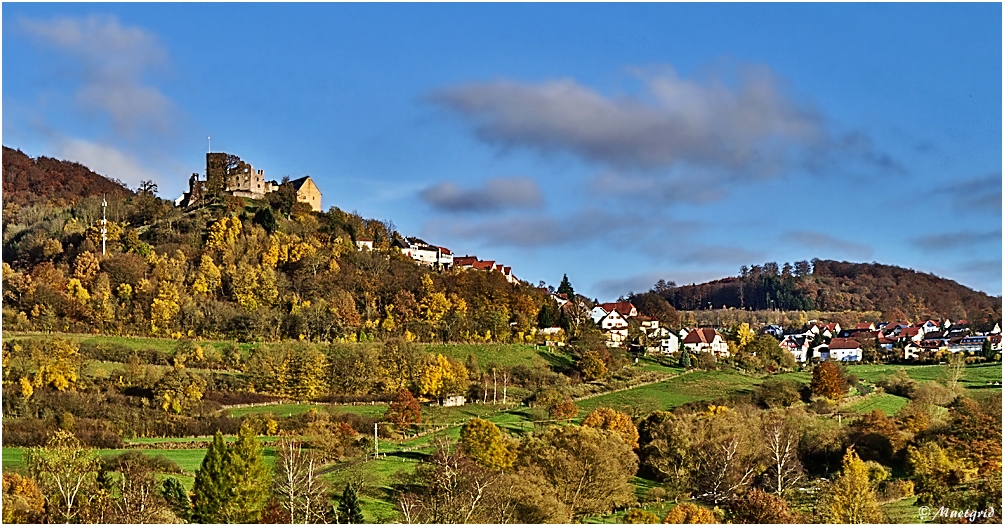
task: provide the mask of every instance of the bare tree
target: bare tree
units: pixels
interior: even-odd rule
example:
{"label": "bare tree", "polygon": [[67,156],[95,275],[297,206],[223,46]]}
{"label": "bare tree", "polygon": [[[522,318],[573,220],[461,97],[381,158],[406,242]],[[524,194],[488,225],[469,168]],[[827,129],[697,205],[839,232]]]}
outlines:
{"label": "bare tree", "polygon": [[281,506],[289,515],[290,523],[308,524],[325,522],[330,499],[327,483],[317,475],[321,465],[320,461],[312,450],[305,449],[299,440],[289,437],[282,437],[275,446],[276,455],[274,492]]}
{"label": "bare tree", "polygon": [[803,475],[802,465],[798,458],[798,446],[800,439],[797,427],[784,412],[772,412],[764,416],[761,427],[768,463],[767,474],[770,478],[770,483],[775,492],[780,495],[783,491],[801,479]]}

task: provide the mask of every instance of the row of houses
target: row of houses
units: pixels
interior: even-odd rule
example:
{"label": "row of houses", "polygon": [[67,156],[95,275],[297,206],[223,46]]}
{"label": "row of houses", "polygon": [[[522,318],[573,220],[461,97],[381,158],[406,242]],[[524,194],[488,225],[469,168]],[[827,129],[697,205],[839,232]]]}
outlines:
{"label": "row of houses", "polygon": [[[783,328],[777,325],[768,325],[761,331],[779,339],[779,346],[790,352],[798,363],[804,363],[816,356],[822,361],[830,360],[846,362],[860,361],[864,358],[862,342],[875,341],[878,347],[890,350],[898,343],[903,344],[903,359],[910,360],[938,351],[959,352],[981,352],[988,341],[993,350],[1000,351],[1002,347],[1001,329],[999,325],[987,334],[972,334],[967,320],[952,321],[947,320],[930,320],[920,323],[898,322],[859,323],[850,328],[842,328],[839,323],[812,323],[803,331],[785,334]],[[658,321],[639,314],[637,308],[628,301],[595,304],[590,311],[591,319],[607,337],[607,346],[622,347],[628,342],[629,319],[636,318],[650,345],[646,351],[670,354],[684,348],[692,353],[709,352],[722,359],[730,355],[728,344],[722,334],[715,328],[682,328],[678,334],[665,327],[660,326]],[[560,305],[568,300],[556,295]]]}
{"label": "row of houses", "polygon": [[[846,329],[835,323],[827,324],[813,323],[805,331],[781,335],[780,346],[791,352],[798,362],[803,363],[815,355],[822,360],[859,361],[863,358],[863,343],[874,342],[877,348],[892,350],[898,343],[903,345],[903,360],[915,360],[927,354],[940,351],[957,352],[977,352],[982,350],[985,342],[989,341],[992,349],[997,351],[1001,349],[1001,330],[999,324],[987,334],[973,334],[967,320],[952,321],[947,320],[929,320],[920,323],[898,322],[865,322]],[[765,331],[773,334],[775,326],[769,326]]]}
{"label": "row of houses", "polygon": [[[517,283],[518,279],[513,275],[511,267],[502,265],[493,260],[483,261],[474,256],[467,255],[463,256],[455,256],[448,248],[430,244],[416,237],[408,237],[403,239],[398,238],[393,241],[392,246],[400,250],[405,255],[413,259],[418,263],[442,270],[453,268],[475,269],[500,272],[509,283]],[[372,249],[372,241],[369,241],[368,248]],[[362,240],[363,244],[368,240]],[[358,246],[360,241],[356,241]],[[364,246],[359,246],[361,250]]]}

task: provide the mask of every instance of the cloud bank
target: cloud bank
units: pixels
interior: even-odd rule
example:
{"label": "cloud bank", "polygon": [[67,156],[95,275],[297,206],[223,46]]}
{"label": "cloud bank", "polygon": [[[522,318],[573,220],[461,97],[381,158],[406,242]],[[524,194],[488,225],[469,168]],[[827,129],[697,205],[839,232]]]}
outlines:
{"label": "cloud bank", "polygon": [[449,212],[494,212],[510,209],[527,209],[540,208],[544,202],[543,196],[539,187],[535,181],[529,178],[497,178],[486,181],[482,187],[463,189],[449,182],[444,182],[425,189],[420,194],[421,198],[437,210]]}

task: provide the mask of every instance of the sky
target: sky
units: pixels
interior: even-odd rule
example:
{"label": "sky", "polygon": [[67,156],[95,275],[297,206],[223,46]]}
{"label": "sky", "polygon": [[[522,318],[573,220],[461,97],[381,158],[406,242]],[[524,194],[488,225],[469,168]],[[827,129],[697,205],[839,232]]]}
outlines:
{"label": "sky", "polygon": [[685,285],[738,274],[739,266],[820,258],[897,265],[942,276],[996,296],[1002,293],[1002,61],[1001,4],[197,4],[2,4],[3,144],[28,153],[76,161],[136,188],[141,180],[154,180],[165,199],[180,196],[192,172],[204,173],[207,149],[234,153],[272,179],[310,175],[323,194],[323,204],[393,223],[402,234],[510,266],[517,278],[556,286],[566,272],[576,291],[603,301],[650,289],[659,278]]}

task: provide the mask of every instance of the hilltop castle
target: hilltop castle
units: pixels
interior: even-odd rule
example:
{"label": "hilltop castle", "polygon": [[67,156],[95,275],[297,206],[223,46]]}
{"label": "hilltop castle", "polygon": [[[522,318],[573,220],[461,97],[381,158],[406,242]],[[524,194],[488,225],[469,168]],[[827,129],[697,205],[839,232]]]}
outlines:
{"label": "hilltop castle", "polygon": [[[255,170],[253,166],[241,160],[238,156],[220,152],[211,152],[206,154],[206,180],[200,180],[199,174],[193,173],[189,180],[189,189],[175,202],[179,206],[187,207],[198,204],[207,193],[220,192],[238,197],[244,197],[254,199],[262,199],[269,193],[279,190],[280,184],[274,180],[265,180],[264,170]],[[313,211],[320,212],[322,195],[315,184],[308,175],[288,182],[296,190],[296,200],[309,205]]]}

